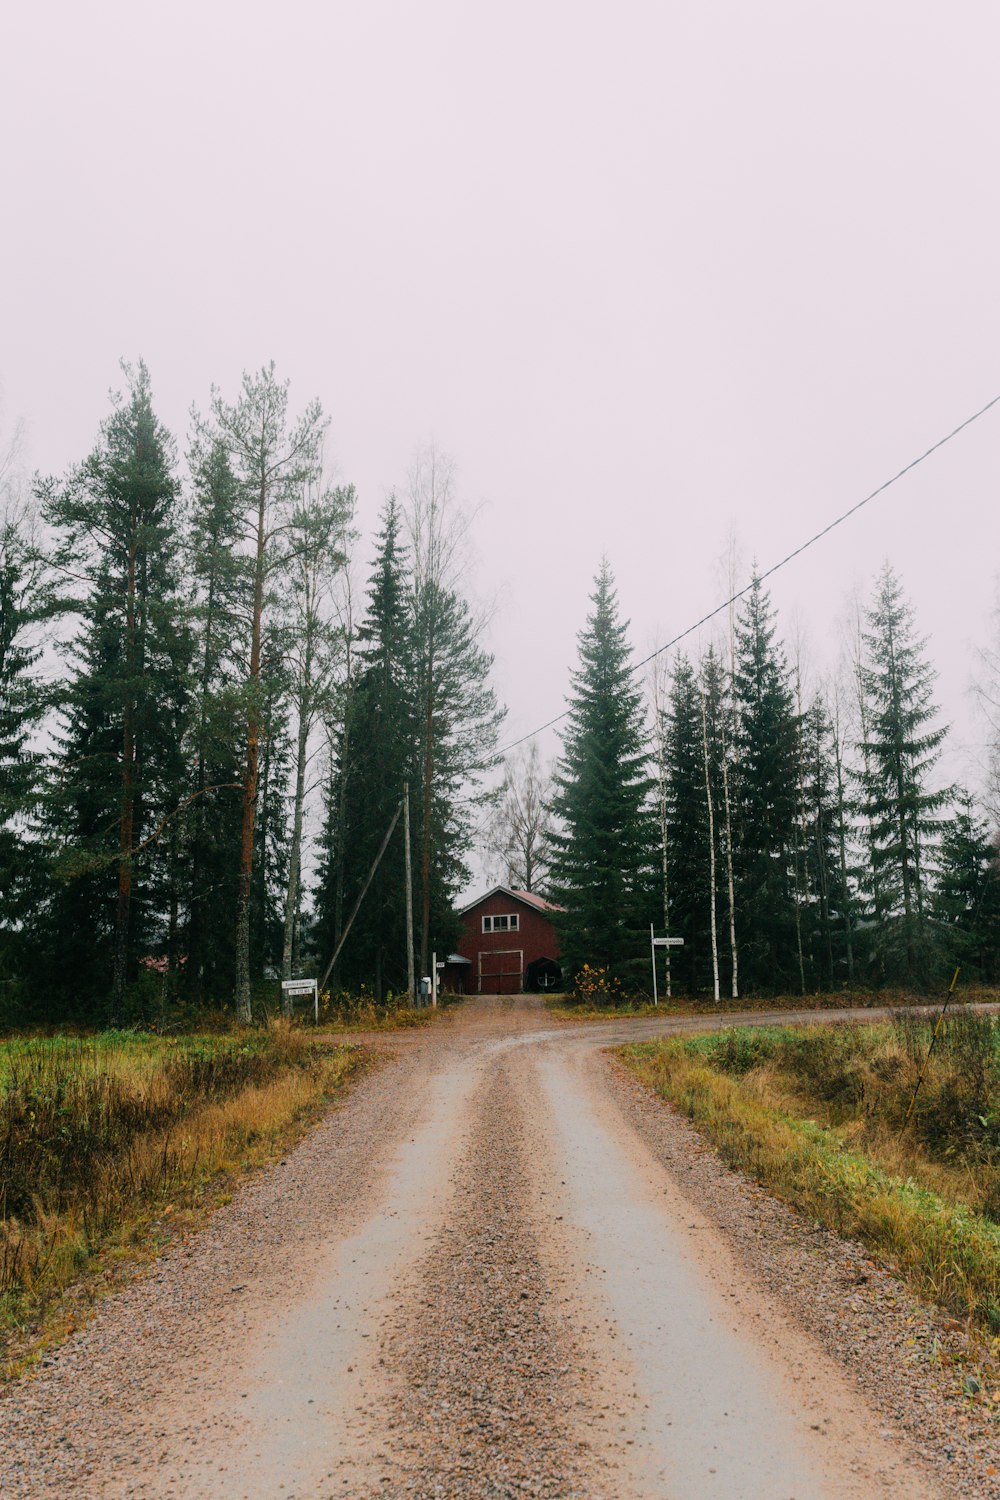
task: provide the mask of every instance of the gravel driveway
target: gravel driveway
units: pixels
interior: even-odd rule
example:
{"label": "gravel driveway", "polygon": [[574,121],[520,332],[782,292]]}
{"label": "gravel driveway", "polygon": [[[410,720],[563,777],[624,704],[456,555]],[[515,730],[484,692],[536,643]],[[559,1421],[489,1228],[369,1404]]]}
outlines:
{"label": "gravel driveway", "polygon": [[50,1357],[36,1378],[8,1387],[0,1405],[0,1496],[288,1500],[310,1497],[668,1497],[672,1500],[865,1500],[869,1497],[999,1497],[1000,1449],[985,1408],[963,1400],[945,1355],[962,1340],[854,1247],[820,1231],[723,1166],[687,1124],[621,1074],[604,1047],[678,1027],[677,1021],[554,1026],[536,1003],[523,998],[469,1002],[433,1030],[379,1045],[393,1053],[279,1165],[256,1178],[199,1233],[179,1244]]}

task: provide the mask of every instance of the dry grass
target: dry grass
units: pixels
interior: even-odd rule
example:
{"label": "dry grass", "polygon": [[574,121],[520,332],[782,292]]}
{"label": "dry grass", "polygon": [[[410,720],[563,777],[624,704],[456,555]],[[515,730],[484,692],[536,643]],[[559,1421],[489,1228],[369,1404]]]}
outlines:
{"label": "dry grass", "polygon": [[[7,1347],[8,1372],[22,1364],[26,1351],[74,1322],[80,1308],[120,1281],[133,1263],[157,1252],[179,1223],[189,1226],[228,1195],[240,1174],[273,1158],[312,1122],[366,1060],[366,1053],[278,1024],[264,1033],[166,1040],[132,1035],[10,1043],[0,1049],[0,1336]],[[73,1311],[65,1294],[74,1287]]]}
{"label": "dry grass", "polygon": [[368,997],[343,997],[335,1003],[324,1006],[321,1011],[320,1030],[335,1033],[339,1031],[391,1031],[429,1026],[435,1017],[442,1014],[442,1010],[426,1006],[420,1008],[390,1001],[377,1005]]}
{"label": "dry grass", "polygon": [[845,1236],[859,1239],[891,1261],[917,1289],[954,1314],[1000,1334],[1000,1230],[997,1199],[996,1107],[1000,1102],[995,1023],[979,1017],[940,1051],[928,1071],[915,1117],[904,1130],[902,1122],[929,1036],[929,1027],[915,1022],[813,1029],[759,1028],[625,1047],[619,1055],[644,1083],[677,1106],[709,1137],[726,1161],[750,1174],[799,1210]]}

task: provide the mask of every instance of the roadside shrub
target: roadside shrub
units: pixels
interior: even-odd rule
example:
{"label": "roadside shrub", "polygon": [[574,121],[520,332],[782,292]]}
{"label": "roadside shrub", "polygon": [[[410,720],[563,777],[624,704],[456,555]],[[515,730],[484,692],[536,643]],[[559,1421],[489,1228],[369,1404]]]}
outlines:
{"label": "roadside shrub", "polygon": [[780,1041],[773,1031],[755,1027],[751,1028],[728,1028],[712,1039],[709,1053],[712,1064],[729,1075],[741,1077],[752,1069],[760,1066],[774,1056],[780,1046]]}
{"label": "roadside shrub", "polygon": [[[395,993],[390,990],[381,1001],[377,1001],[371,991],[363,987],[358,994],[345,990],[333,992],[325,989],[320,996],[320,1021],[339,1026],[368,1030],[426,1025],[430,1018],[430,1001],[418,1008],[414,1006],[408,992]],[[438,1007],[453,1004],[457,997],[438,993]]]}
{"label": "roadside shrub", "polygon": [[574,995],[580,1001],[585,1004],[612,1006],[624,1003],[626,999],[620,980],[612,976],[609,968],[585,964],[574,978]]}

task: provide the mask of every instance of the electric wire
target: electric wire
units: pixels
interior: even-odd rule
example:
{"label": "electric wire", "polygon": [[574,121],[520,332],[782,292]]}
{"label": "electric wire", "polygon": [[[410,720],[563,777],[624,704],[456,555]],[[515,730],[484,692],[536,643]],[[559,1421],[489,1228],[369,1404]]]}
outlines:
{"label": "electric wire", "polygon": [[[881,495],[1000,403],[999,393],[877,487],[767,569],[755,575],[762,582],[769,578]],[[630,672],[634,674],[730,607],[750,591],[754,584],[753,577],[748,583],[668,641],[631,666]],[[564,720],[571,713],[568,707],[533,730],[502,746],[497,752],[498,757],[504,755]]]}

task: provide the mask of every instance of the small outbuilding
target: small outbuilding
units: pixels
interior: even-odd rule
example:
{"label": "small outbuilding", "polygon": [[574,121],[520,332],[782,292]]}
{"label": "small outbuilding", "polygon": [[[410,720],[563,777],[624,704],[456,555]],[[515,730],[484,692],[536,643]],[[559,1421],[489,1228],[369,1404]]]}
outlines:
{"label": "small outbuilding", "polygon": [[442,977],[443,987],[457,993],[511,994],[526,990],[534,992],[558,989],[562,981],[559,942],[552,916],[563,909],[536,894],[504,886],[497,886],[458,912],[463,930],[454,955],[450,955]]}

